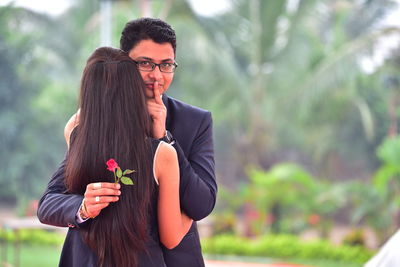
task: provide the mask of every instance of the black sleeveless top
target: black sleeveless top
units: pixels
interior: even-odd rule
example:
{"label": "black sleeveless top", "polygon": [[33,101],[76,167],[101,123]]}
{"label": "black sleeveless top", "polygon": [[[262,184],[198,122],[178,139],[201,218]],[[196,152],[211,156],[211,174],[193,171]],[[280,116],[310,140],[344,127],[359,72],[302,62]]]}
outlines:
{"label": "black sleeveless top", "polygon": [[[97,267],[97,257],[85,243],[80,232],[80,228],[69,228],[63,247],[60,258],[59,267]],[[161,246],[159,239],[157,214],[158,192],[158,184],[153,176],[154,188],[151,200],[151,205],[149,217],[149,238],[146,246],[147,250],[139,253],[139,262],[138,267],[166,267]],[[160,141],[152,138],[151,143],[152,151],[151,151],[153,160],[160,143]]]}

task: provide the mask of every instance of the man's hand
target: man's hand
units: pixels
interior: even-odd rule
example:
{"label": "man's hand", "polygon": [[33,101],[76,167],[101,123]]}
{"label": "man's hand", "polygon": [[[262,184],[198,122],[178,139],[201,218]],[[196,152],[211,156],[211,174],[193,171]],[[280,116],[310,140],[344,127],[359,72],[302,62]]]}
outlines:
{"label": "man's hand", "polygon": [[119,196],[121,193],[120,189],[120,185],[115,183],[101,182],[103,183],[94,183],[88,184],[84,196],[84,205],[83,209],[85,213],[85,217],[93,218],[99,215],[102,209],[106,208],[111,202],[115,202],[119,200]]}
{"label": "man's hand", "polygon": [[156,81],[154,84],[154,98],[151,98],[147,99],[147,108],[152,120],[152,132],[153,138],[159,139],[165,136],[166,128],[166,122],[167,110],[162,100],[161,93],[160,95],[159,83]]}

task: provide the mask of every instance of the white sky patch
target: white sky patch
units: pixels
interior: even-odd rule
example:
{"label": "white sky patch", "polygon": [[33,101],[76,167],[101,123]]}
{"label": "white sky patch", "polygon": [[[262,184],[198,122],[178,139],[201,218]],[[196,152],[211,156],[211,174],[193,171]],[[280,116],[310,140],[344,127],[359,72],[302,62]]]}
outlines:
{"label": "white sky patch", "polygon": [[297,11],[299,3],[299,0],[289,0],[287,3],[286,8],[288,13],[291,14],[295,13]]}
{"label": "white sky patch", "polygon": [[[44,13],[49,15],[56,16],[61,14],[68,9],[72,5],[74,1],[68,0],[52,0],[54,1],[46,0],[0,0],[0,6],[4,6],[11,3],[14,6],[27,8],[40,13]],[[373,73],[377,68],[383,64],[385,59],[389,56],[391,51],[400,45],[400,35],[393,35],[381,39],[376,47],[373,55],[369,57],[364,57],[360,59],[361,66],[366,73]],[[212,16],[221,14],[230,10],[231,6],[230,2],[227,0],[189,0],[190,4],[196,13],[203,16]],[[396,0],[399,4],[397,8],[388,14],[387,18],[385,18],[381,26],[393,26],[400,27],[400,0]],[[289,12],[295,12],[298,6],[299,0],[289,0],[287,8]]]}
{"label": "white sky patch", "polygon": [[375,71],[375,69],[383,64],[385,60],[389,58],[391,54],[392,51],[400,45],[400,36],[398,35],[392,34],[392,35],[382,38],[379,41],[373,55],[372,56],[367,58],[363,58],[361,62],[363,68],[367,73],[371,73]]}
{"label": "white sky patch", "polygon": [[69,8],[72,4],[70,0],[55,0],[51,1],[47,0],[0,0],[0,6],[4,6],[10,4],[11,2],[14,6],[27,8],[39,13],[45,13],[49,15],[53,15],[55,16],[59,15]]}
{"label": "white sky patch", "polygon": [[204,16],[210,16],[222,14],[230,9],[230,4],[228,0],[189,0],[190,4],[197,14]]}
{"label": "white sky patch", "polygon": [[[44,13],[56,16],[62,13],[71,6],[73,1],[69,0],[11,0],[0,0],[0,6],[4,6],[13,3],[14,6],[27,8],[40,13]],[[220,14],[225,12],[229,10],[230,4],[228,0],[190,0],[190,3],[195,12],[203,16],[211,16]]]}
{"label": "white sky patch", "polygon": [[[400,45],[400,34],[391,34],[380,39],[377,44],[375,48],[374,52],[372,56],[366,57],[361,58],[360,63],[361,67],[366,73],[370,74],[374,72],[377,68],[381,66],[384,62],[390,55],[392,51]],[[381,24],[381,27],[400,27],[400,0],[397,0],[398,6],[385,18]]]}

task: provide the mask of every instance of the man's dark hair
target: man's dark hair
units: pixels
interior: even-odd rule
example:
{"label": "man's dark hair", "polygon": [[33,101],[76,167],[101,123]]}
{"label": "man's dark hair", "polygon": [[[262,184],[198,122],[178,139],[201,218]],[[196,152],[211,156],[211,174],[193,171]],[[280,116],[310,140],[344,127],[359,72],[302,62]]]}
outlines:
{"label": "man's dark hair", "polygon": [[176,56],[176,37],[175,32],[169,24],[159,19],[149,18],[140,18],[135,20],[129,21],[125,26],[122,32],[120,42],[120,48],[125,51],[128,52],[142,40],[151,40],[159,44],[164,43],[170,43],[172,47]]}

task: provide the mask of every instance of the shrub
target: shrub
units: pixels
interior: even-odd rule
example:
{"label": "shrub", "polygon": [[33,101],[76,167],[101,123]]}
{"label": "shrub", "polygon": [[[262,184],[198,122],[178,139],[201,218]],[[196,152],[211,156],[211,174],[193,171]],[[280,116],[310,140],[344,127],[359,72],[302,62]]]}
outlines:
{"label": "shrub", "polygon": [[365,245],[365,240],[364,233],[362,230],[358,229],[352,231],[344,237],[343,244],[353,246],[358,246],[356,245],[363,246]]}
{"label": "shrub", "polygon": [[229,235],[219,235],[202,241],[202,248],[204,253],[211,254],[239,255],[281,258],[316,259],[327,259],[340,262],[357,263],[365,263],[374,253],[360,246],[351,246],[345,245],[339,246],[335,246],[328,242],[321,240],[319,241],[305,242],[294,236],[286,235],[267,235],[259,237],[255,239],[251,239]]}
{"label": "shrub", "polygon": [[17,241],[24,244],[52,245],[61,245],[65,239],[64,235],[59,233],[42,230],[34,229],[22,229],[17,231],[13,231],[4,229],[0,229],[0,240],[9,242],[14,243]]}

